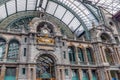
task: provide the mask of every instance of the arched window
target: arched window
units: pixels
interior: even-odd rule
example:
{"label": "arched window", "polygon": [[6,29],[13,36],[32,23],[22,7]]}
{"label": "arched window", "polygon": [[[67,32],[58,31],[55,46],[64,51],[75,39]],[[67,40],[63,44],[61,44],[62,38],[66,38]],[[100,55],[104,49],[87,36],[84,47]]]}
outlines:
{"label": "arched window", "polygon": [[90,63],[94,61],[93,60],[92,52],[91,48],[86,48],[86,49],[88,60]]}
{"label": "arched window", "polygon": [[13,40],[9,42],[8,53],[7,57],[8,61],[16,61],[18,57],[19,51],[19,42],[17,40]]}
{"label": "arched window", "polygon": [[0,38],[0,59],[3,59],[5,52],[6,45],[5,47],[6,44],[6,41],[4,39]]}
{"label": "arched window", "polygon": [[109,48],[106,48],[105,51],[106,56],[107,60],[109,63],[109,64],[113,64],[114,63],[113,59],[112,52]]}
{"label": "arched window", "polygon": [[100,37],[101,37],[102,42],[111,42],[111,40],[110,36],[106,33],[102,33]]}
{"label": "arched window", "polygon": [[75,63],[75,49],[72,45],[71,47],[68,47],[68,49],[69,59],[71,63]]}
{"label": "arched window", "polygon": [[78,61],[80,62],[84,62],[84,57],[83,50],[80,48],[78,48],[78,59],[79,57]]}

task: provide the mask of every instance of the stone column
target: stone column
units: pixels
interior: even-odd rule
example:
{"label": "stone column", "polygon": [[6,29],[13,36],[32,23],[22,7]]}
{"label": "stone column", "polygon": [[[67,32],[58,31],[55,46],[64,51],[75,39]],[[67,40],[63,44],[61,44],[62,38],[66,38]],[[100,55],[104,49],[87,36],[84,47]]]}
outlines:
{"label": "stone column", "polygon": [[1,79],[0,80],[4,80],[5,74],[6,72],[6,68],[4,64],[1,69]]}
{"label": "stone column", "polygon": [[103,47],[99,46],[100,55],[101,59],[101,63],[104,63],[103,54],[102,48]]}
{"label": "stone column", "polygon": [[78,59],[79,58],[78,55],[78,51],[77,47],[75,47],[76,59],[76,63],[79,64]]}
{"label": "stone column", "polygon": [[62,80],[65,80],[65,72],[63,68],[62,71]]}
{"label": "stone column", "polygon": [[105,80],[109,80],[107,70],[104,71],[105,75]]}
{"label": "stone column", "polygon": [[36,80],[36,66],[34,66],[33,69],[33,80]]}
{"label": "stone column", "polygon": [[8,61],[7,60],[8,48],[8,43],[6,43],[6,46],[4,58],[4,62]]}
{"label": "stone column", "polygon": [[92,76],[91,69],[88,69],[89,79],[90,80],[92,80]]}
{"label": "stone column", "polygon": [[85,61],[88,65],[88,61],[87,52],[85,48],[84,51]]}
{"label": "stone column", "polygon": [[60,80],[61,79],[61,75],[60,70],[57,66],[56,69],[56,80]]}
{"label": "stone column", "polygon": [[30,80],[31,80],[31,70],[30,65],[28,65],[27,72],[27,79]]}
{"label": "stone column", "polygon": [[100,80],[101,80],[100,71],[99,70],[95,71],[97,72],[97,79]]}
{"label": "stone column", "polygon": [[112,80],[112,77],[109,69],[108,72],[109,80]]}
{"label": "stone column", "polygon": [[16,80],[18,80],[19,74],[19,68],[17,66],[16,71]]}
{"label": "stone column", "polygon": [[79,80],[82,80],[82,71],[80,67],[78,70],[79,78]]}
{"label": "stone column", "polygon": [[102,48],[103,57],[105,62],[108,62],[106,58],[106,54],[104,49]]}

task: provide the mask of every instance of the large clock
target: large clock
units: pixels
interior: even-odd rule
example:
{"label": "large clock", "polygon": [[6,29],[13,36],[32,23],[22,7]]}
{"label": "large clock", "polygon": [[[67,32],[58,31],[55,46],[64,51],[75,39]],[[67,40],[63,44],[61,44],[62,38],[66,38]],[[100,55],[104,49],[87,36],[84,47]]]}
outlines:
{"label": "large clock", "polygon": [[48,34],[49,32],[47,29],[43,29],[42,31],[44,34]]}

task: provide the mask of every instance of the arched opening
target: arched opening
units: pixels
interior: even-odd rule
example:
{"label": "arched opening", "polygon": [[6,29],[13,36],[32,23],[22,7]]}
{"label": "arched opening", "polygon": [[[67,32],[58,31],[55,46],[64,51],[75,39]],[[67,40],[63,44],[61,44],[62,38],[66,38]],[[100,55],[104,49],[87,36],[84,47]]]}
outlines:
{"label": "arched opening", "polygon": [[87,55],[88,61],[90,64],[94,64],[95,61],[93,52],[91,48],[86,48]]}
{"label": "arched opening", "polygon": [[19,49],[20,44],[19,43],[17,40],[11,40],[8,45],[8,50],[7,61],[12,61],[13,62],[17,60],[18,59]]}
{"label": "arched opening", "polygon": [[109,64],[113,65],[111,64],[114,64],[113,56],[112,55],[112,51],[108,48],[106,48],[105,51],[106,56],[107,60],[109,63]]}
{"label": "arched opening", "polygon": [[39,56],[37,60],[36,61],[37,65],[36,66],[36,76],[37,80],[46,80],[55,79],[55,60],[53,59],[54,58],[49,55],[44,55],[46,54]]}
{"label": "arched opening", "polygon": [[110,36],[106,33],[102,33],[100,37],[101,37],[102,42],[111,42],[111,40]]}
{"label": "arched opening", "polygon": [[83,50],[82,48],[78,48],[78,60],[80,63],[84,63],[85,61]]}
{"label": "arched opening", "polygon": [[76,58],[75,51],[75,47],[73,46],[69,46],[68,49],[68,51],[70,63],[74,64],[75,62],[75,56]]}
{"label": "arched opening", "polygon": [[3,60],[5,52],[6,46],[6,41],[4,39],[0,38],[0,60]]}

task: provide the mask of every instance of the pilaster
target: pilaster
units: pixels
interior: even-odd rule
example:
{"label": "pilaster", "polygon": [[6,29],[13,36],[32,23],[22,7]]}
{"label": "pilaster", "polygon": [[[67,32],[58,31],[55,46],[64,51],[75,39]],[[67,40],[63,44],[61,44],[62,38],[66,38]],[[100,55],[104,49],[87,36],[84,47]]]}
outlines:
{"label": "pilaster", "polygon": [[27,79],[30,80],[31,80],[31,74],[30,65],[28,65],[27,72]]}
{"label": "pilaster", "polygon": [[105,75],[105,80],[109,80],[107,70],[104,71]]}
{"label": "pilaster", "polygon": [[6,48],[4,58],[4,62],[8,61],[7,60],[8,48],[8,43],[6,43]]}
{"label": "pilaster", "polygon": [[6,71],[6,69],[5,65],[3,65],[1,71],[1,79],[0,80],[4,80],[5,75]]}
{"label": "pilaster", "polygon": [[75,47],[76,59],[76,63],[79,64],[78,59],[79,58],[78,55],[78,51],[77,47]]}
{"label": "pilaster", "polygon": [[78,70],[79,78],[79,80],[82,80],[82,71],[80,67]]}
{"label": "pilaster", "polygon": [[92,76],[91,69],[88,69],[89,79],[90,80],[92,80]]}
{"label": "pilaster", "polygon": [[16,71],[16,80],[18,80],[19,74],[19,68],[17,66]]}
{"label": "pilaster", "polygon": [[87,52],[85,48],[84,51],[85,61],[88,65],[88,61]]}
{"label": "pilaster", "polygon": [[101,46],[99,46],[100,55],[101,59],[101,63],[105,62],[104,61],[103,56],[103,52]]}

